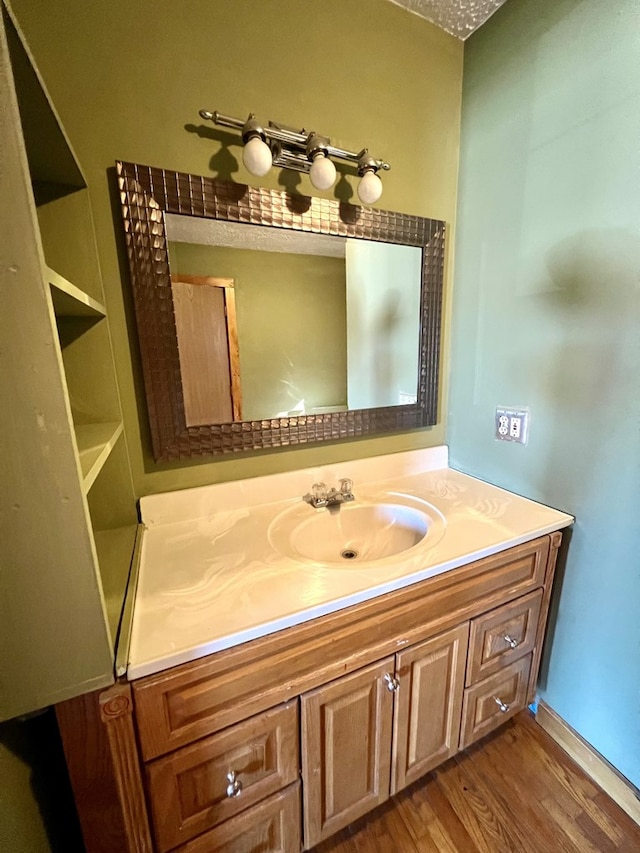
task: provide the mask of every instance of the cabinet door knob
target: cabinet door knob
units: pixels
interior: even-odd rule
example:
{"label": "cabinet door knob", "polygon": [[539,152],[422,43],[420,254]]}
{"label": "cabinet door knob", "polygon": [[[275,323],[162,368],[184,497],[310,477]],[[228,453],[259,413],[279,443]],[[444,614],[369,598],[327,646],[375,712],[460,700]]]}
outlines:
{"label": "cabinet door knob", "polygon": [[503,639],[505,640],[505,641],[512,649],[517,647],[519,644],[519,640],[511,637],[509,634],[505,634]]}
{"label": "cabinet door knob", "polygon": [[391,692],[397,692],[399,688],[400,684],[399,680],[390,673],[385,673],[384,678],[387,688]]}
{"label": "cabinet door knob", "polygon": [[500,698],[494,696],[494,700],[499,707],[500,711],[503,713],[505,713],[509,711],[509,705],[503,702]]}
{"label": "cabinet door knob", "polygon": [[242,791],[242,782],[236,778],[236,774],[233,770],[227,773],[226,777],[229,783],[226,789],[226,794],[228,798],[234,798],[239,796]]}

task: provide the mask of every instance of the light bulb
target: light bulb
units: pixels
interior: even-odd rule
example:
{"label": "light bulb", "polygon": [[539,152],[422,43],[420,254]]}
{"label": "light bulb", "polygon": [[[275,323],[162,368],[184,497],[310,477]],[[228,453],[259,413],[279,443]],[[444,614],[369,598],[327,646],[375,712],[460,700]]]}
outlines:
{"label": "light bulb", "polygon": [[314,155],[309,175],[312,185],[317,189],[322,190],[326,190],[332,187],[336,179],[336,168],[333,162],[325,155],[323,151],[317,151]]}
{"label": "light bulb", "polygon": [[382,181],[373,170],[367,169],[364,173],[357,188],[357,193],[360,200],[363,204],[371,204],[377,201],[381,196],[383,188]]}
{"label": "light bulb", "polygon": [[259,176],[265,176],[272,166],[272,155],[269,146],[258,136],[252,136],[244,145],[242,158],[245,166],[252,175]]}

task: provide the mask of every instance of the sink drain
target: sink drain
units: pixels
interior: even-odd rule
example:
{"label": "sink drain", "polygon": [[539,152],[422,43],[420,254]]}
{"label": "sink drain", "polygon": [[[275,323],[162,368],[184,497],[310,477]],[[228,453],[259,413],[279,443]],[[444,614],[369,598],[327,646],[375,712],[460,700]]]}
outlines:
{"label": "sink drain", "polygon": [[355,559],[358,555],[358,551],[351,549],[346,549],[341,552],[342,558],[349,560]]}

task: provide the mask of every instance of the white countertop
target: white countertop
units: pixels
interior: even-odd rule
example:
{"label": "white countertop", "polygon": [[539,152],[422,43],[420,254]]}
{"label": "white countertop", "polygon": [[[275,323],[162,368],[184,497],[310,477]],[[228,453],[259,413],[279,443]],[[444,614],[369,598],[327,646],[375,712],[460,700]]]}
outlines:
{"label": "white countertop", "polygon": [[[572,524],[573,517],[447,468],[447,449],[442,447],[380,457],[143,498],[140,509],[145,527],[127,673],[130,681],[349,606],[455,568]],[[269,542],[268,528],[280,514],[300,501],[318,479],[333,485],[342,477],[352,477],[357,502],[388,500],[389,493],[398,492],[427,503],[437,523],[421,543],[393,557],[370,562],[352,562],[326,566],[281,555]],[[326,512],[308,507],[309,513]]]}

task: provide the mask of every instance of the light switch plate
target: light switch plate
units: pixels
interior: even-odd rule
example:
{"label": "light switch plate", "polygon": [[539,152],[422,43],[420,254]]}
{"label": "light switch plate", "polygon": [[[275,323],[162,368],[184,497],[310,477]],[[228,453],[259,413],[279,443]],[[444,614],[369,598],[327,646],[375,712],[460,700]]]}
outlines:
{"label": "light switch plate", "polygon": [[526,445],[528,440],[529,424],[529,409],[496,408],[494,436],[496,440],[503,441],[507,441]]}

